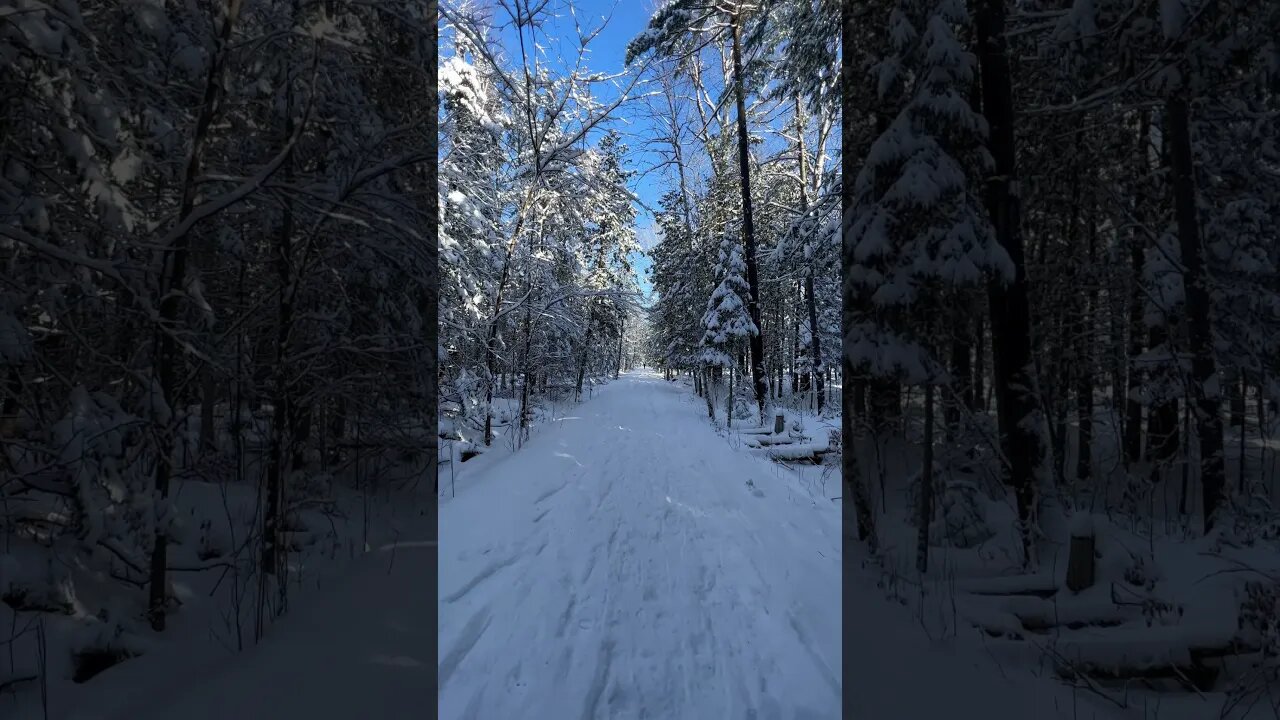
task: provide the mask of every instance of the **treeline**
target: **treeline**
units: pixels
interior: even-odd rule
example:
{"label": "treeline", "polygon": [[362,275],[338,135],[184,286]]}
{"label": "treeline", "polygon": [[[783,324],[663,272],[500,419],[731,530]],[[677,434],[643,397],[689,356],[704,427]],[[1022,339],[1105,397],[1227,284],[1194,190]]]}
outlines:
{"label": "treeline", "polygon": [[[1163,483],[1180,482],[1178,511],[1205,533],[1262,512],[1267,498],[1245,467],[1245,424],[1266,435],[1278,385],[1280,161],[1277,145],[1280,75],[1274,29],[1280,25],[1280,4],[1244,1],[1114,0],[1041,2],[900,0],[889,3],[846,2],[845,171],[853,206],[845,230],[848,407],[860,427],[881,435],[905,433],[904,417],[921,416],[944,450],[968,449],[968,460],[985,453],[1016,499],[1027,551],[1072,507],[1100,501],[1134,506]],[[868,491],[854,486],[865,540],[875,539]],[[1228,474],[1224,421],[1239,429],[1236,473]],[[932,441],[926,450],[924,476],[930,478]],[[914,391],[919,411],[902,400]]]}
{"label": "treeline", "polygon": [[5,600],[17,609],[39,608],[38,588],[17,586],[19,560],[84,571],[117,584],[106,596],[145,592],[151,626],[160,631],[175,604],[172,551],[191,535],[172,499],[182,481],[260,484],[261,513],[229,564],[245,558],[282,593],[289,568],[282,539],[288,515],[315,477],[346,478],[358,442],[368,455],[422,444],[435,378],[428,324],[434,322],[433,162],[435,19],[424,4],[273,1],[188,3],[19,2],[0,12],[0,368],[0,532],[4,537]]}
{"label": "treeline", "polygon": [[833,357],[841,343],[838,309],[839,263],[837,239],[840,181],[835,157],[840,123],[838,3],[801,1],[772,3],[677,0],[662,7],[627,49],[630,63],[647,62],[655,87],[649,102],[654,148],[662,154],[670,189],[662,196],[656,217],[662,240],[651,253],[656,301],[652,312],[654,352],[667,373],[690,372],[713,421],[722,396],[728,416],[763,418],[767,404],[789,397],[820,412],[838,371],[823,358]]}
{"label": "treeline", "polygon": [[[540,399],[580,398],[587,382],[617,375],[627,357],[628,327],[635,328],[639,290],[631,263],[638,248],[627,146],[610,123],[635,86],[636,76],[610,76],[587,69],[585,59],[594,32],[580,36],[575,58],[550,58],[543,49],[552,45],[544,29],[552,11],[543,5],[526,11],[451,2],[440,7],[445,46],[441,56],[440,175],[440,337],[442,438],[489,446],[504,431],[517,443],[524,441]],[[506,46],[499,40],[501,27],[515,35]]]}

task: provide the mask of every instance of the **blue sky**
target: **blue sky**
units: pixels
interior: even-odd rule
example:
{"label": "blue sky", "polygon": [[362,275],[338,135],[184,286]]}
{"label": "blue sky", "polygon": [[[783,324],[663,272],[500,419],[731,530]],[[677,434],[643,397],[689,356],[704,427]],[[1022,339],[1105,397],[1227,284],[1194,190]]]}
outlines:
{"label": "blue sky", "polygon": [[[574,17],[584,29],[605,26],[589,46],[588,66],[591,70],[613,74],[623,70],[626,44],[646,27],[653,8],[653,0],[553,0],[548,9],[553,16],[542,28],[537,39],[545,51],[545,58],[553,63],[562,59],[571,62],[576,57],[577,39]],[[609,125],[621,133],[630,149],[629,166],[636,172],[632,188],[642,203],[636,203],[638,234],[642,247],[650,247],[654,239],[654,218],[643,206],[655,207],[664,190],[665,176],[651,169],[663,158],[644,149],[644,138],[649,134],[650,126],[639,103],[632,101],[619,108]],[[651,262],[646,256],[636,255],[633,259],[641,286],[647,296],[652,292],[645,273]],[[498,35],[513,57],[518,57],[519,48],[514,31],[508,28]],[[605,101],[615,99],[617,94],[600,84],[597,97]],[[495,13],[503,19],[503,11],[499,8]]]}

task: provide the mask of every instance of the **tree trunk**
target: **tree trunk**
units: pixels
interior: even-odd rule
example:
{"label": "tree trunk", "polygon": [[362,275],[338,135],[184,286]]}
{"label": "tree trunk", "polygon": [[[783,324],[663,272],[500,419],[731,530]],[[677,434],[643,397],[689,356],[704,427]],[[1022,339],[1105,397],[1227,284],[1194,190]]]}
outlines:
{"label": "tree trunk", "polygon": [[311,432],[314,418],[312,401],[307,397],[311,394],[308,386],[297,393],[298,397],[291,401],[292,412],[290,429],[292,438],[290,443],[292,457],[290,468],[295,469],[304,467],[306,463],[306,450],[311,438]]}
{"label": "tree trunk", "polygon": [[[192,146],[184,178],[183,193],[177,223],[185,222],[195,207],[196,183],[201,171],[201,155],[213,118],[221,85],[220,79],[227,46],[241,6],[240,0],[230,0],[224,16],[217,47],[207,75],[203,99],[193,135]],[[185,282],[190,233],[183,233],[176,238],[164,265],[160,286],[159,320],[161,327],[173,330],[179,313],[180,296],[177,292]],[[165,630],[165,611],[167,604],[167,564],[168,528],[156,527],[149,569],[148,614],[151,626],[156,632]],[[176,366],[179,360],[176,341],[168,332],[157,329],[154,342],[155,352],[154,362],[161,401],[169,407],[171,413],[176,413]],[[172,418],[168,427],[159,428],[155,479],[156,503],[167,503],[173,470],[174,430]]]}
{"label": "tree trunk", "polygon": [[1244,373],[1238,368],[1231,368],[1223,371],[1229,388],[1229,426],[1243,428],[1245,422],[1247,385],[1245,383]]}
{"label": "tree trunk", "polygon": [[1020,189],[1017,177],[1012,79],[1005,43],[1005,0],[977,0],[975,16],[983,111],[990,128],[988,145],[995,162],[994,176],[989,180],[987,200],[998,241],[1011,259],[1015,275],[1009,283],[995,282],[989,285],[995,391],[1002,449],[1010,464],[1008,481],[1015,493],[1026,560],[1032,562],[1032,542],[1037,488],[1044,479],[1037,477],[1044,457],[1039,434],[1033,422],[1037,410],[1033,380],[1030,375],[1031,345],[1027,279],[1020,225]]}
{"label": "tree trunk", "polygon": [[969,408],[974,412],[986,412],[985,379],[985,350],[986,346],[985,331],[985,323],[980,315],[975,321],[974,348],[974,360],[972,371],[971,391],[969,398]]}
{"label": "tree trunk", "polygon": [[869,383],[869,405],[871,424],[876,434],[881,435],[891,431],[901,420],[902,412],[901,388],[896,380],[883,378],[874,378]]}
{"label": "tree trunk", "polygon": [[736,365],[731,365],[728,369],[728,390],[726,400],[726,419],[727,427],[732,427],[734,400],[734,384]]}
{"label": "tree trunk", "polygon": [[1130,467],[1141,459],[1142,439],[1142,404],[1138,397],[1142,382],[1142,371],[1138,360],[1142,353],[1143,299],[1141,288],[1143,255],[1136,232],[1130,247],[1130,269],[1133,287],[1130,297],[1129,310],[1128,355],[1125,406],[1125,423],[1123,443],[1125,464]]}
{"label": "tree trunk", "polygon": [[1091,204],[1088,219],[1088,246],[1084,264],[1089,285],[1082,302],[1081,323],[1084,329],[1076,341],[1080,351],[1080,359],[1076,368],[1077,450],[1076,478],[1083,483],[1092,476],[1092,453],[1094,393],[1095,385],[1093,354],[1094,340],[1094,321],[1093,316],[1097,303],[1097,292],[1092,277],[1096,254],[1097,232],[1097,202]]}
{"label": "tree trunk", "polygon": [[[292,238],[294,230],[293,200],[289,196],[285,201],[275,252],[274,264],[280,289],[277,296],[277,316],[273,376],[273,407],[266,487],[266,507],[263,517],[263,540],[260,572],[265,576],[274,575],[284,565],[280,560],[284,479],[287,474],[286,433],[293,419],[287,369],[288,348],[293,316],[293,293],[288,290],[293,282],[292,253]],[[291,92],[286,90],[286,113],[285,130],[287,138],[293,131]],[[291,151],[284,166],[286,182],[293,182],[293,157]],[[282,590],[287,584],[281,577],[278,584]]]}
{"label": "tree trunk", "polygon": [[530,393],[535,373],[531,359],[532,319],[531,309],[532,301],[526,305],[526,312],[524,320],[525,340],[523,349],[524,379],[521,390],[521,395],[519,429],[519,438],[522,442],[526,438],[530,417]]}
{"label": "tree trunk", "polygon": [[[809,371],[812,375],[816,384],[815,389],[817,406],[816,410],[820,416],[823,409],[823,367],[814,286],[814,267],[815,259],[811,253],[807,260],[804,287],[810,334],[809,358],[810,364]],[[802,217],[808,210],[807,197],[806,153],[804,143],[803,110],[798,94],[795,99],[799,161],[800,199]]]}
{"label": "tree trunk", "polygon": [[217,379],[212,368],[207,365],[200,370],[201,388],[201,418],[199,438],[199,448],[202,455],[215,453],[217,449],[216,406],[219,397]]}
{"label": "tree trunk", "polygon": [[[1151,480],[1154,484],[1160,477],[1160,466],[1175,456],[1179,447],[1179,431],[1180,427],[1178,402],[1177,398],[1163,398],[1154,402],[1147,414],[1147,441],[1146,458],[1152,463]],[[1151,327],[1148,336],[1149,346],[1153,349],[1163,346],[1171,348],[1168,338],[1168,330],[1163,323],[1169,321],[1166,317],[1161,324]]]}
{"label": "tree trunk", "polygon": [[1211,301],[1205,275],[1202,243],[1199,234],[1188,103],[1180,94],[1168,100],[1169,139],[1171,146],[1174,204],[1185,290],[1189,348],[1192,355],[1192,378],[1191,389],[1196,411],[1195,420],[1201,455],[1200,466],[1203,495],[1203,529],[1206,534],[1212,530],[1224,491],[1225,476],[1222,425],[1219,409],[1219,390],[1210,386],[1216,374],[1211,317]]}
{"label": "tree trunk", "polygon": [[741,185],[743,236],[749,293],[748,304],[749,316],[759,331],[749,338],[752,377],[761,423],[764,419],[766,399],[763,350],[763,331],[759,303],[759,288],[751,195],[749,159],[749,145],[741,51],[741,33],[740,20],[736,13],[731,16],[732,56],[734,72],[733,83],[736,102],[738,146]]}
{"label": "tree trunk", "polygon": [[926,384],[924,390],[924,429],[923,458],[920,482],[919,509],[917,539],[917,569],[922,575],[927,571],[929,542],[929,529],[933,511],[933,436],[934,388],[932,384]]}
{"label": "tree trunk", "polygon": [[334,401],[334,406],[329,416],[329,433],[333,441],[329,459],[330,464],[339,463],[341,452],[341,444],[345,437],[346,413],[346,397],[338,396]]}
{"label": "tree trunk", "polygon": [[[866,484],[860,471],[856,446],[859,423],[865,408],[866,382],[855,375],[855,369],[847,352],[840,352],[842,421],[841,426],[841,470],[845,488],[842,506],[845,510],[844,517],[849,518],[847,510],[852,509],[856,518],[858,540],[866,543],[869,551],[874,555],[878,552],[878,537],[874,526],[875,518]],[[847,150],[853,147],[854,123],[846,121],[841,128],[841,141],[846,151],[841,154],[841,174],[842,200],[845,207],[849,207],[858,167],[854,153]],[[856,37],[857,19],[853,10],[853,0],[842,0],[842,43],[845,48],[853,47]],[[848,324],[857,305],[858,296],[851,283],[841,283],[841,306],[842,322]],[[848,232],[849,215],[847,213],[841,223],[842,243],[842,258],[846,264],[851,259],[852,249]],[[849,89],[858,80],[854,64],[845,62],[840,69],[842,86]],[[852,93],[846,92],[841,96],[842,117],[854,118],[858,110]],[[850,702],[845,700],[845,716],[852,716]]]}
{"label": "tree trunk", "polygon": [[[802,352],[800,346],[800,324],[797,319],[792,328],[792,341],[791,390],[793,397],[800,393],[803,381],[801,378],[802,372],[800,360]],[[803,298],[803,282],[797,282],[796,287],[797,297]],[[799,313],[797,310],[797,318]]]}
{"label": "tree trunk", "polygon": [[579,402],[582,390],[587,359],[591,342],[595,320],[595,309],[593,307],[590,313],[586,332],[582,343],[582,347],[579,359],[575,389],[575,400]]}
{"label": "tree trunk", "polygon": [[955,437],[959,429],[962,408],[971,396],[972,363],[971,358],[971,339],[966,331],[963,314],[958,314],[950,350],[953,381],[958,385],[954,389],[954,396],[950,395],[944,399],[946,432],[948,438]]}
{"label": "tree trunk", "polygon": [[623,368],[623,342],[625,330],[625,315],[620,318],[617,356],[615,364],[614,379],[618,379]]}
{"label": "tree trunk", "polygon": [[1091,530],[1088,532],[1072,533],[1069,546],[1068,564],[1066,574],[1066,586],[1072,593],[1077,593],[1094,585],[1095,575],[1095,537]]}
{"label": "tree trunk", "polygon": [[[701,383],[703,395],[707,405],[709,419],[714,423],[715,419],[713,389],[714,385],[710,381],[710,372],[704,368],[702,373],[703,379]],[[695,382],[697,376],[695,374]]]}

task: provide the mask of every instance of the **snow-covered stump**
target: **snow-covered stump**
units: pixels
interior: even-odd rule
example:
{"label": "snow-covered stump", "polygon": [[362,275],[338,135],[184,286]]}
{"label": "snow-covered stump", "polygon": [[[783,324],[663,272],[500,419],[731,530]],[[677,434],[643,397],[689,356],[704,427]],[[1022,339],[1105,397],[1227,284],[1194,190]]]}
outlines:
{"label": "snow-covered stump", "polygon": [[785,415],[780,413],[775,415],[773,434],[782,434],[785,428]]}
{"label": "snow-covered stump", "polygon": [[1083,513],[1077,513],[1073,519],[1070,531],[1070,542],[1065,585],[1071,591],[1077,593],[1092,586],[1095,580],[1095,550],[1096,542],[1094,529],[1091,517]]}

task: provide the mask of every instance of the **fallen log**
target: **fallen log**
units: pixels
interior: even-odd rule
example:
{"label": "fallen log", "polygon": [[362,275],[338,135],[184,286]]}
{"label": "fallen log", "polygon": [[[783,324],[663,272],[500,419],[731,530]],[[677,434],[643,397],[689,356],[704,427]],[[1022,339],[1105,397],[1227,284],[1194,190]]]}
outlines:
{"label": "fallen log", "polygon": [[1229,637],[1218,640],[1210,639],[1213,634],[1172,628],[1169,633],[1153,632],[1134,625],[1128,639],[1120,632],[1113,639],[1082,638],[1059,641],[1057,646],[1059,664],[1058,673],[1065,678],[1082,674],[1097,680],[1115,681],[1164,679],[1175,681],[1187,689],[1199,692],[1212,692],[1221,668],[1210,662],[1222,658],[1256,652],[1257,648],[1239,637]]}
{"label": "fallen log", "polygon": [[746,442],[754,447],[775,446],[789,445],[796,444],[796,440],[788,437],[768,436],[755,436],[747,439]]}
{"label": "fallen log", "polygon": [[1025,574],[1023,575],[1011,575],[963,580],[956,583],[956,589],[972,595],[987,596],[1009,596],[1028,595],[1046,598],[1054,596],[1059,590],[1058,580],[1051,574]]}
{"label": "fallen log", "polygon": [[1060,663],[1056,669],[1058,676],[1066,680],[1076,680],[1082,675],[1094,680],[1117,682],[1125,682],[1133,680],[1171,680],[1193,692],[1212,692],[1220,672],[1220,668],[1192,663],[1186,664],[1172,664],[1161,666],[1107,666],[1085,662],[1083,663]]}
{"label": "fallen log", "polygon": [[748,448],[757,454],[763,455],[775,460],[808,461],[820,463],[823,455],[831,452],[831,448],[825,444],[812,443],[808,444],[798,444],[780,445]]}

